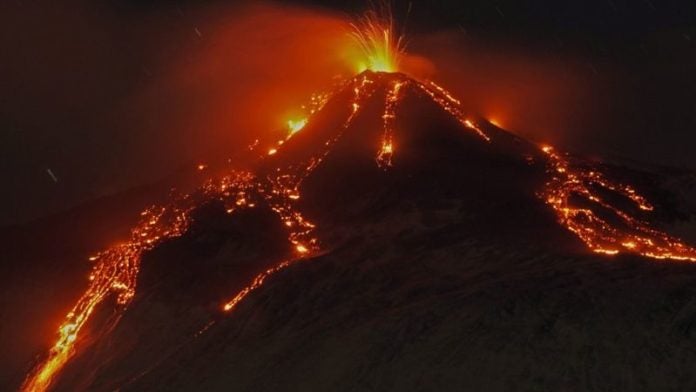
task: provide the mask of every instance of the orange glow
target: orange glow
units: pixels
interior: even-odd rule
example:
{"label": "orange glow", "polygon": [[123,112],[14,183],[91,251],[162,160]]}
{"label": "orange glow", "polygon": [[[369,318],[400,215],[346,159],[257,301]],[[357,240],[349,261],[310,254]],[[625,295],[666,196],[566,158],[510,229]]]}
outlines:
{"label": "orange glow", "polygon": [[208,166],[204,164],[200,164],[196,166],[199,171],[202,171],[206,169],[207,167]]}
{"label": "orange glow", "polygon": [[182,196],[163,207],[152,207],[142,211],[139,223],[131,230],[130,239],[88,258],[95,263],[88,277],[89,285],[58,329],[58,338],[44,359],[30,372],[22,386],[22,391],[44,391],[49,388],[55,377],[75,353],[80,342],[81,333],[96,309],[108,298],[114,298],[120,312],[124,312],[134,298],[136,291],[137,276],[139,272],[141,255],[166,240],[180,236],[188,229],[190,222],[190,213],[204,200],[216,199],[224,202],[229,212],[235,210],[240,199],[244,198],[247,192],[255,186],[253,175],[246,172],[234,172],[216,181],[208,180],[195,194]]}
{"label": "orange glow", "polygon": [[[65,321],[58,329],[58,339],[43,361],[30,372],[22,387],[22,391],[44,391],[49,388],[54,378],[76,352],[80,334],[96,309],[108,297],[115,296],[120,312],[124,312],[134,297],[141,254],[170,238],[181,236],[189,228],[191,212],[207,200],[221,200],[225,205],[228,213],[233,213],[240,208],[253,208],[256,204],[248,201],[256,195],[262,195],[271,207],[284,221],[289,222],[289,240],[301,255],[309,255],[317,241],[312,235],[314,225],[293,209],[290,202],[300,197],[296,190],[297,184],[284,184],[285,175],[280,174],[269,183],[261,182],[248,172],[234,172],[218,180],[209,180],[193,194],[181,196],[166,207],[153,207],[142,212],[140,222],[131,232],[131,239],[90,257],[96,263],[89,276],[89,287],[68,314]],[[266,271],[267,275],[286,266],[291,262],[287,262]],[[266,275],[253,281],[251,287],[262,284]]]}
{"label": "orange glow", "polygon": [[390,143],[383,143],[380,153],[382,155],[391,155],[393,152],[393,145]]}
{"label": "orange glow", "polygon": [[607,255],[611,256],[615,255],[619,253],[619,251],[614,249],[610,249],[596,248],[597,249],[593,249],[593,252]]}
{"label": "orange glow", "polygon": [[394,144],[393,140],[394,136],[394,124],[396,117],[395,110],[400,98],[400,92],[402,88],[407,82],[399,80],[392,84],[391,88],[388,93],[386,99],[384,113],[382,116],[383,120],[383,133],[381,146],[376,159],[379,166],[385,168],[392,165],[392,158],[394,150]]}
{"label": "orange glow", "polygon": [[288,120],[287,125],[291,135],[296,133],[304,128],[308,121],[308,119],[304,118],[305,119],[295,120]]}
{"label": "orange glow", "polygon": [[[339,131],[337,136],[325,144],[325,150],[309,160],[298,172],[285,173],[279,170],[272,180],[271,194],[287,196],[279,199],[271,204],[273,209],[278,213],[287,228],[291,229],[289,237],[290,242],[294,244],[298,257],[286,260],[258,274],[251,283],[242,289],[221,307],[224,312],[230,312],[248,295],[262,286],[268,277],[314,254],[318,249],[317,240],[313,235],[315,226],[292,208],[292,203],[300,198],[299,187],[303,179],[307,177],[312,171],[318,167],[336,141],[340,138],[345,130],[351,125],[361,106],[362,102],[371,97],[374,91],[372,86],[375,82],[366,75],[359,75],[351,80],[346,88],[353,89],[353,99],[350,103],[351,112]],[[327,101],[329,97],[324,97],[322,105]]]}
{"label": "orange glow", "polygon": [[636,242],[632,241],[627,241],[622,243],[623,246],[629,249],[635,249],[637,246]]}
{"label": "orange glow", "polygon": [[396,72],[404,49],[403,38],[401,35],[395,32],[394,22],[389,8],[385,7],[381,13],[376,11],[369,11],[359,20],[351,25],[353,30],[351,34],[361,49],[363,56],[357,63],[356,69],[358,73],[368,70],[376,72]]}
{"label": "orange glow", "polygon": [[463,125],[465,129],[472,130],[487,142],[491,141],[490,137],[472,121],[466,118],[460,108],[460,101],[452,96],[448,91],[431,81],[427,82],[427,84],[421,83],[417,85],[423,92],[429,96],[447,112],[453,116]]}
{"label": "orange glow", "polygon": [[[85,349],[86,339],[81,340],[92,314],[108,298],[114,298],[119,312],[124,313],[135,297],[137,280],[142,254],[167,240],[183,235],[190,227],[192,211],[210,200],[221,201],[228,213],[232,214],[242,209],[253,208],[261,201],[270,207],[285,226],[288,242],[294,249],[293,256],[263,271],[221,306],[224,312],[230,312],[252,292],[262,287],[268,278],[298,262],[316,256],[320,249],[315,224],[306,219],[297,208],[302,182],[322,163],[380,85],[386,84],[381,138],[375,159],[379,167],[386,170],[392,166],[392,159],[396,151],[398,135],[395,126],[398,105],[406,89],[429,98],[457,120],[463,130],[475,136],[475,142],[492,143],[493,139],[478,125],[464,115],[459,101],[443,88],[431,82],[420,82],[403,75],[365,72],[343,84],[341,91],[352,92],[352,99],[346,103],[346,115],[334,136],[304,162],[286,168],[278,167],[270,174],[258,177],[247,171],[231,171],[223,177],[209,179],[193,193],[180,196],[163,206],[154,206],[143,211],[139,221],[125,241],[88,258],[95,263],[88,277],[88,286],[58,329],[56,341],[42,360],[29,373],[22,387],[22,391],[45,391],[78,349]],[[555,151],[553,147],[546,145],[539,147],[547,159],[549,180],[537,195],[553,209],[560,224],[580,238],[591,251],[605,255],[615,255],[625,251],[652,258],[696,261],[696,250],[667,234],[652,228],[642,220],[604,200],[595,189],[599,188],[623,196],[644,214],[655,208],[631,186],[614,182],[598,171],[574,163],[569,157]],[[312,117],[308,117],[297,124],[287,123],[292,133],[267,152],[271,156],[286,146],[290,136],[306,126]],[[628,229],[620,229],[599,217],[592,206],[612,212]],[[317,106],[309,111],[312,115],[330,99],[330,93],[316,99]],[[577,206],[571,202],[571,196],[583,197],[591,207]],[[271,163],[279,157],[264,157]]]}
{"label": "orange glow", "polygon": [[250,284],[239,292],[234,298],[225,304],[224,304],[222,308],[224,312],[229,312],[233,310],[249,293],[260,288],[268,277],[273,274],[288,267],[291,263],[291,261],[284,261],[279,264],[273,267],[266,270],[255,277],[251,284]]}
{"label": "orange glow", "polygon": [[[623,196],[632,202],[639,210],[647,212],[653,211],[654,207],[630,186],[616,183],[597,171],[573,164],[570,159],[555,151],[552,146],[542,145],[541,149],[549,159],[549,174],[553,177],[539,194],[555,211],[560,223],[580,238],[593,252],[609,255],[615,255],[625,251],[651,258],[680,260],[696,262],[696,249],[665,233],[651,227],[641,219],[603,199],[594,188],[600,188]],[[620,228],[600,217],[593,208],[607,210],[627,228]],[[577,206],[571,201],[571,197],[579,197],[591,204],[587,206]]]}

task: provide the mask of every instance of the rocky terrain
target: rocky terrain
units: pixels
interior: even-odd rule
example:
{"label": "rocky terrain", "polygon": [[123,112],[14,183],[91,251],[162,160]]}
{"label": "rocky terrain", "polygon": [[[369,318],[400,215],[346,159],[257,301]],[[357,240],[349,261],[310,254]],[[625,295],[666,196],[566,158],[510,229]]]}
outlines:
{"label": "rocky terrain", "polygon": [[[537,191],[544,182],[544,165],[528,143],[487,124],[485,130],[497,135],[498,145],[479,142],[476,135],[455,131],[459,124],[423,99],[408,95],[404,100],[393,167],[386,171],[373,162],[380,135],[373,133],[382,109],[375,97],[316,170],[302,182],[299,207],[317,227],[321,251],[275,274],[227,315],[219,307],[258,274],[291,254],[284,228],[268,204],[231,215],[216,201],[205,204],[195,211],[194,223],[184,235],[167,241],[143,256],[136,297],[126,312],[115,317],[110,303],[100,309],[88,329],[87,350],[79,350],[54,385],[56,391],[388,391],[511,391],[674,391],[695,389],[696,335],[696,264],[622,254],[612,257],[595,254],[559,224],[552,210],[538,199]],[[4,358],[1,382],[9,389],[18,388],[33,358],[50,344],[55,325],[84,287],[88,266],[82,261],[95,244],[108,243],[120,225],[106,225],[100,210],[128,217],[152,190],[138,190],[132,197],[100,201],[49,221],[5,231],[2,305]],[[591,163],[613,177],[634,184],[655,206],[653,225],[696,244],[696,175],[690,171],[613,163]],[[261,172],[292,163],[301,153],[326,140],[322,133],[333,118],[331,105],[281,153],[255,168]],[[121,215],[106,207],[111,204],[123,208]]]}

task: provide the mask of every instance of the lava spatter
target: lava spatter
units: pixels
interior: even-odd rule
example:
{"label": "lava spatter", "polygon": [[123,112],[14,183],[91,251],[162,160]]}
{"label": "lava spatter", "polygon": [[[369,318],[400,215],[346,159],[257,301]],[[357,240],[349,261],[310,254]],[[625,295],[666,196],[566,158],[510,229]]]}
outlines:
{"label": "lava spatter", "polygon": [[401,58],[404,51],[404,37],[396,31],[395,23],[389,6],[385,5],[380,11],[371,10],[364,14],[362,18],[351,24],[352,29],[351,33],[354,39],[362,53],[362,55],[357,62],[357,71],[362,72],[368,70],[375,72],[388,72],[390,73],[398,71]]}

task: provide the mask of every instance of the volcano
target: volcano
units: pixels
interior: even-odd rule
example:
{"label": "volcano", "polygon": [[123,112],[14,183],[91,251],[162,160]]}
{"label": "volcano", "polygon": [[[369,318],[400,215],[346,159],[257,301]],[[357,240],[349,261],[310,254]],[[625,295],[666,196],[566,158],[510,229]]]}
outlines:
{"label": "volcano", "polygon": [[249,149],[260,158],[246,170],[221,169],[196,191],[175,196],[170,203],[146,209],[128,239],[90,257],[94,264],[86,288],[60,327],[58,342],[36,359],[22,385],[23,390],[94,391],[223,390],[617,390],[688,389],[696,386],[689,364],[695,359],[693,294],[696,275],[693,220],[696,210],[688,192],[696,181],[694,173],[652,171],[586,160],[523,139],[465,111],[457,99],[437,84],[398,73],[365,71],[316,99],[309,118],[291,129],[286,139]]}

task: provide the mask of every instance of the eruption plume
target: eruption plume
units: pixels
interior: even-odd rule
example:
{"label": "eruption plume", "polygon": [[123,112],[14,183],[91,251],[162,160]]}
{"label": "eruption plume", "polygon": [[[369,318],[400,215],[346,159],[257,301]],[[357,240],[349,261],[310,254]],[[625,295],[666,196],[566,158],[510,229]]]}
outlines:
{"label": "eruption plume", "polygon": [[404,37],[396,31],[395,23],[392,14],[391,9],[388,5],[384,5],[377,10],[370,10],[359,20],[351,24],[353,37],[361,49],[364,59],[358,62],[357,67],[358,72],[362,72],[366,70],[377,72],[395,72],[399,70],[400,58],[404,52]]}

